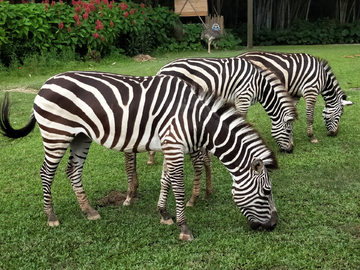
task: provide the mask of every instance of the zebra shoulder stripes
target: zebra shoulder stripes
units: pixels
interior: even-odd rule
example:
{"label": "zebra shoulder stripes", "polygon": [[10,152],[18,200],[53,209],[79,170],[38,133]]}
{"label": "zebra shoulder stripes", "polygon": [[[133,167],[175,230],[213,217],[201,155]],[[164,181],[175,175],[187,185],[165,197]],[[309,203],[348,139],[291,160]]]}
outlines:
{"label": "zebra shoulder stripes", "polygon": [[305,53],[286,53],[264,52],[257,52],[248,52],[237,56],[240,58],[245,59],[262,68],[269,70],[278,76],[283,83],[290,94],[293,98],[296,105],[301,97],[304,97],[306,105],[307,134],[313,144],[318,142],[313,132],[314,110],[317,97],[320,93],[323,97],[326,105],[323,111],[323,118],[328,131],[327,136],[337,136],[340,119],[343,113],[343,106],[352,105],[351,101],[346,100],[346,95],[341,89],[337,80],[327,61],[323,59],[319,59]]}
{"label": "zebra shoulder stripes", "polygon": [[267,168],[277,168],[277,162],[273,153],[264,143],[257,132],[236,115],[234,111],[224,108],[222,102],[210,97],[195,95],[191,85],[178,78],[170,76],[137,77],[98,72],[66,72],[52,77],[42,87],[35,99],[31,118],[26,126],[18,130],[13,129],[9,120],[9,100],[7,94],[0,109],[0,130],[3,135],[13,139],[24,137],[32,131],[37,122],[43,139],[45,157],[40,173],[42,180],[44,196],[44,211],[48,218],[48,225],[53,226],[59,225],[58,219],[54,212],[51,191],[51,186],[58,166],[67,149],[70,147],[70,155],[66,170],[82,210],[88,214],[88,219],[97,219],[101,216],[89,203],[81,182],[83,166],[92,141],[111,149],[131,153],[153,150],[163,152],[165,157],[161,194],[158,205],[163,221],[169,218],[166,208],[167,191],[172,187],[176,202],[176,220],[181,229],[180,239],[185,240],[192,239],[192,234],[186,224],[184,205],[183,160],[184,154],[193,153],[202,148],[212,151],[228,169],[233,179],[233,187],[232,191],[235,202],[249,221],[252,228],[272,229],[276,226],[277,214],[272,197],[271,184]]}
{"label": "zebra shoulder stripes", "polygon": [[215,93],[227,102],[234,103],[238,112],[245,117],[250,106],[258,102],[261,104],[271,119],[272,124],[272,128],[271,132],[281,151],[293,152],[292,127],[292,122],[297,119],[297,112],[295,107],[291,98],[278,78],[268,71],[261,71],[249,62],[243,59],[235,58],[188,58],[186,59],[178,59],[167,64],[159,70],[157,74],[162,74],[175,76],[179,77],[203,90]]}

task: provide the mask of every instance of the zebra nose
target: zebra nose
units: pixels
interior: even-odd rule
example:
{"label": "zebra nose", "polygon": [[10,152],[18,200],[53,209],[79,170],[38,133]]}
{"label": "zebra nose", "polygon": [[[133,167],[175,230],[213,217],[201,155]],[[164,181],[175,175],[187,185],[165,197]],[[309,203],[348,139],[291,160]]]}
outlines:
{"label": "zebra nose", "polygon": [[338,131],[337,127],[335,130],[331,130],[327,132],[327,136],[331,136],[332,137],[337,136]]}
{"label": "zebra nose", "polygon": [[277,224],[277,213],[276,211],[272,211],[270,220],[266,223],[262,224],[258,222],[252,223],[250,225],[251,228],[255,230],[260,231],[264,230],[271,231],[275,229]]}
{"label": "zebra nose", "polygon": [[289,154],[293,153],[293,147],[294,149],[293,145],[292,143],[290,147],[286,149],[282,148],[281,147],[280,152],[282,152],[291,153]]}

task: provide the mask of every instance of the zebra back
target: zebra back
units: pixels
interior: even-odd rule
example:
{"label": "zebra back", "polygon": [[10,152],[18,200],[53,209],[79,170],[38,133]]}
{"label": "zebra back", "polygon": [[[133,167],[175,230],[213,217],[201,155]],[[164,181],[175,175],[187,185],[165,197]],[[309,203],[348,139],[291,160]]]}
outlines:
{"label": "zebra back", "polygon": [[223,99],[234,104],[240,114],[245,116],[250,106],[259,101],[272,121],[272,134],[281,149],[287,151],[292,151],[293,145],[291,131],[291,122],[298,118],[297,111],[290,96],[279,79],[272,73],[268,71],[259,69],[246,60],[238,58],[189,58],[185,59],[179,59],[169,63],[160,69],[157,74],[162,74],[175,76],[179,77],[192,84],[196,85],[203,90],[215,93]]}

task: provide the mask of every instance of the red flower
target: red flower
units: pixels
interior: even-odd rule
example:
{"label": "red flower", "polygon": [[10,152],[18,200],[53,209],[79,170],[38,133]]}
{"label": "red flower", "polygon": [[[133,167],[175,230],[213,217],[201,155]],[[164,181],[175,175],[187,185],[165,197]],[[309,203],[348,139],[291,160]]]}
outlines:
{"label": "red flower", "polygon": [[123,10],[124,11],[128,8],[128,4],[122,2],[119,6],[119,8]]}
{"label": "red flower", "polygon": [[79,20],[81,19],[77,20],[77,22],[76,22],[78,26],[81,26],[81,21]]}
{"label": "red flower", "polygon": [[71,27],[69,26],[67,30],[68,30],[69,34],[71,31]]}
{"label": "red flower", "polygon": [[63,29],[64,26],[62,21],[61,21],[58,27],[59,29]]}
{"label": "red flower", "polygon": [[125,12],[124,15],[125,18],[127,18],[129,14],[128,12]]}
{"label": "red flower", "polygon": [[93,35],[95,39],[99,37],[99,34],[98,33],[94,33]]}
{"label": "red flower", "polygon": [[131,16],[132,15],[134,14],[134,10],[132,8],[130,11]]}
{"label": "red flower", "polygon": [[103,35],[101,38],[104,43],[105,41],[105,39]]}
{"label": "red flower", "polygon": [[110,22],[110,27],[114,27],[114,24],[112,20]]}
{"label": "red flower", "polygon": [[113,7],[113,6],[112,2],[111,4],[108,5],[108,7],[111,11]]}
{"label": "red flower", "polygon": [[49,4],[49,0],[45,0],[45,3],[48,4]]}
{"label": "red flower", "polygon": [[19,70],[21,70],[21,67],[19,67]]}
{"label": "red flower", "polygon": [[76,21],[79,19],[77,12],[76,14],[75,12],[74,16],[73,16]]}
{"label": "red flower", "polygon": [[148,19],[145,15],[145,21],[149,20]]}
{"label": "red flower", "polygon": [[143,9],[142,14],[145,14],[145,10],[144,11]]}
{"label": "red flower", "polygon": [[131,21],[131,23],[133,26],[135,22],[133,21]]}
{"label": "red flower", "polygon": [[[95,10],[96,12],[96,8],[94,4],[90,4],[89,6],[90,10],[94,12]],[[90,13],[90,12],[89,11],[89,13]]]}
{"label": "red flower", "polygon": [[103,10],[103,8],[100,4],[99,6],[99,10]]}
{"label": "red flower", "polygon": [[88,13],[84,13],[83,16],[84,19],[87,20],[89,15]]}
{"label": "red flower", "polygon": [[100,16],[103,17],[104,15],[102,11],[101,10]]}
{"label": "red flower", "polygon": [[134,12],[135,11],[136,14],[138,12],[138,10],[135,6]]}
{"label": "red flower", "polygon": [[86,13],[90,14],[91,12],[90,8],[88,5],[85,9],[85,13]]}
{"label": "red flower", "polygon": [[95,0],[95,4],[100,5],[100,0]]}
{"label": "red flower", "polygon": [[103,23],[98,19],[96,23],[95,31],[96,29],[96,31],[99,30],[103,29]]}
{"label": "red flower", "polygon": [[81,6],[77,6],[75,9],[75,13],[76,12],[80,14],[82,9]]}
{"label": "red flower", "polygon": [[48,11],[48,6],[49,5],[45,4],[45,10]]}
{"label": "red flower", "polygon": [[145,6],[145,4],[141,3],[141,7],[144,8]]}
{"label": "red flower", "polygon": [[64,2],[61,0],[59,0],[59,2],[62,6]]}
{"label": "red flower", "polygon": [[55,7],[53,6],[55,6],[55,1],[52,1],[51,6]]}

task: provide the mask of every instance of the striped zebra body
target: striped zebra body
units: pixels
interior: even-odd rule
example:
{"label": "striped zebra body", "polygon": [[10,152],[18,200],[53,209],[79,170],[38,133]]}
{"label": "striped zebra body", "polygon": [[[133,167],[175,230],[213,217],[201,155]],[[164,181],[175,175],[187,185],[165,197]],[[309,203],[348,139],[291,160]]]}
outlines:
{"label": "striped zebra body", "polygon": [[194,94],[193,87],[182,80],[171,76],[136,77],[97,72],[66,72],[52,77],[42,87],[35,99],[33,113],[28,124],[24,128],[16,130],[11,127],[9,120],[9,101],[7,95],[1,107],[0,129],[2,134],[10,138],[22,138],[33,130],[37,121],[42,136],[45,153],[45,159],[40,172],[44,194],[44,209],[50,226],[56,226],[60,224],[54,212],[51,191],[51,187],[56,170],[67,149],[70,147],[70,155],[66,170],[82,210],[88,214],[88,219],[98,219],[101,215],[90,206],[81,182],[83,166],[92,141],[111,149],[131,153],[154,150],[164,152],[164,167],[161,192],[158,207],[164,221],[169,217],[166,209],[167,193],[171,185],[175,196],[177,224],[181,227],[180,239],[187,240],[192,238],[191,231],[187,228],[184,207],[183,156],[189,153],[197,153],[202,147],[214,153],[228,169],[233,179],[233,197],[242,212],[248,219],[252,228],[272,229],[276,225],[277,217],[276,210],[272,197],[271,184],[267,168],[277,168],[277,162],[272,151],[268,149],[256,131],[242,120],[232,109],[226,109],[221,101],[204,95],[198,96]]}
{"label": "striped zebra body", "polygon": [[293,152],[292,127],[292,122],[297,119],[297,112],[295,107],[291,98],[284,88],[280,80],[269,71],[261,71],[249,62],[245,60],[237,58],[188,58],[186,59],[180,59],[170,62],[159,70],[157,74],[176,76],[206,91],[215,93],[227,102],[235,104],[238,113],[245,117],[250,106],[258,102],[261,104],[271,119],[272,125],[272,135],[280,148],[281,151]]}
{"label": "striped zebra body", "polygon": [[304,97],[306,105],[307,133],[312,142],[318,142],[313,132],[314,112],[317,97],[320,93],[325,101],[325,107],[323,111],[323,117],[329,136],[335,136],[337,135],[340,118],[343,113],[343,105],[352,105],[352,102],[346,100],[346,95],[341,89],[338,82],[327,61],[323,59],[318,59],[306,53],[285,53],[263,52],[248,52],[238,56],[239,58],[247,60],[263,69],[271,71],[278,76],[294,100],[296,105],[300,98]]}

